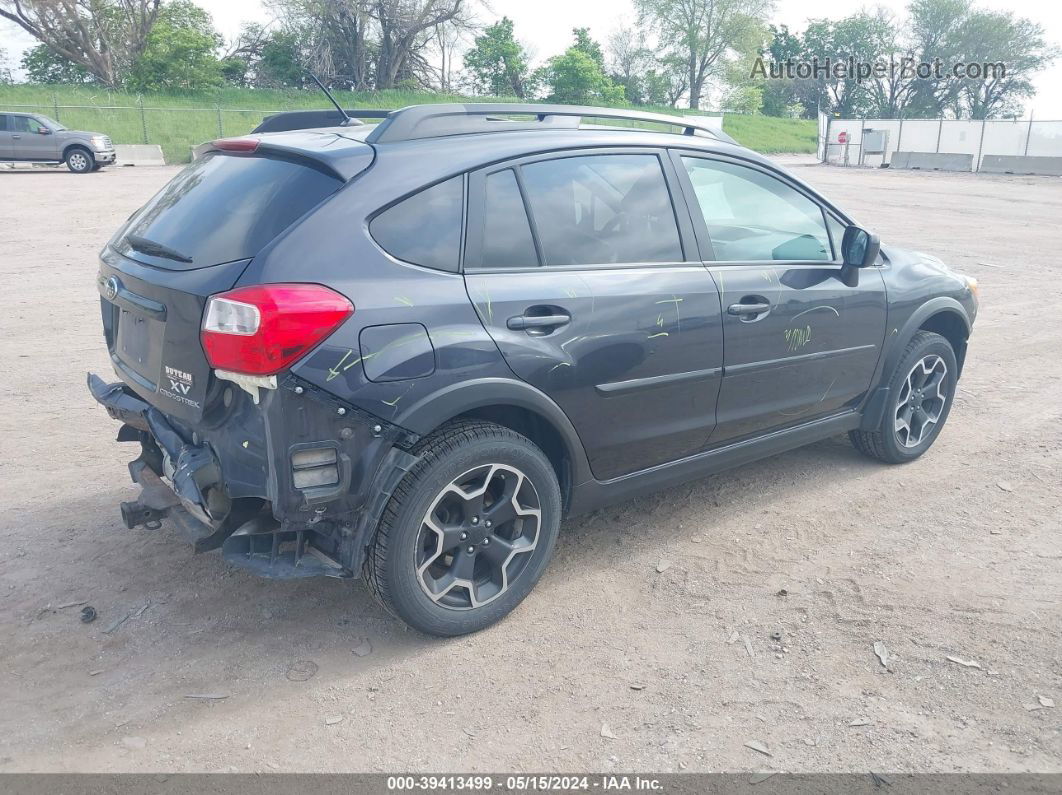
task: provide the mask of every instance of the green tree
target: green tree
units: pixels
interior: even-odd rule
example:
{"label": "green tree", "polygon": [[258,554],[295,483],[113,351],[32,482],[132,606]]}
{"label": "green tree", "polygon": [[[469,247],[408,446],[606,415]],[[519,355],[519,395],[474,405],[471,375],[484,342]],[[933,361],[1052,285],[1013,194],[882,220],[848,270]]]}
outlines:
{"label": "green tree", "polygon": [[299,32],[289,30],[276,32],[268,38],[262,46],[261,53],[256,65],[256,84],[263,87],[301,87],[306,85],[308,78],[303,63]]}
{"label": "green tree", "polygon": [[[798,79],[774,78],[762,81],[763,97],[762,112],[766,115],[781,117],[794,116],[794,112],[812,119],[817,111],[813,101],[809,113],[807,107],[801,102],[802,98],[801,83]],[[794,63],[802,57],[804,46],[800,36],[791,32],[786,25],[770,26],[768,42],[760,51],[760,56],[768,66],[772,63],[782,66],[790,62]]]}
{"label": "green tree", "polygon": [[215,87],[222,83],[221,65],[215,54],[221,43],[221,38],[214,28],[209,14],[189,0],[173,0],[162,7],[157,21],[148,37],[147,45],[131,69],[126,82],[126,87],[140,91],[183,90],[198,90]]}
{"label": "green tree", "polygon": [[[809,24],[804,35],[805,59],[809,61],[816,59],[824,66],[827,60],[833,65],[845,62],[850,58],[859,63],[872,63],[884,53],[889,53],[896,34],[883,15],[860,12],[839,20],[816,20]],[[814,100],[816,105],[845,117],[872,113],[873,103],[868,84],[861,84],[854,73],[835,78],[831,71],[829,75],[812,79],[813,90],[807,100]]]}
{"label": "green tree", "polygon": [[142,53],[160,11],[161,0],[0,0],[0,17],[16,24],[55,53],[87,70],[100,83],[113,88],[119,87],[126,72]]}
{"label": "green tree", "polygon": [[563,54],[550,59],[543,71],[542,80],[550,89],[548,101],[569,104],[601,104],[608,105],[622,102],[624,98],[623,87],[615,84],[604,74],[595,60],[583,50],[573,46]]}
{"label": "green tree", "polygon": [[590,36],[589,27],[583,27],[579,28],[573,28],[573,33],[575,41],[572,47],[584,53],[591,58],[601,71],[605,73],[605,60],[603,51],[600,44]]}
{"label": "green tree", "polygon": [[96,77],[84,67],[71,61],[55,52],[44,44],[38,44],[25,52],[20,62],[29,82],[41,84],[88,84],[96,82]]}
{"label": "green tree", "polygon": [[528,57],[523,47],[514,39],[513,21],[506,16],[488,27],[474,41],[474,46],[464,55],[464,64],[470,75],[473,89],[478,92],[498,96],[513,95],[522,99],[527,98],[529,81]]}
{"label": "green tree", "polygon": [[1009,12],[979,11],[970,15],[956,33],[961,46],[962,62],[968,66],[976,66],[985,73],[982,77],[958,79],[957,102],[953,104],[953,111],[973,119],[981,119],[1021,114],[1022,100],[1035,94],[1031,77],[1055,58],[1045,42],[1042,28],[1030,20],[1016,17]]}
{"label": "green tree", "polygon": [[0,46],[0,85],[5,84],[10,84],[12,81],[12,76],[10,68],[8,65],[8,56],[6,50]]}
{"label": "green tree", "polygon": [[762,26],[764,17],[773,7],[773,0],[635,0],[635,7],[643,23],[655,31],[666,51],[676,61],[681,60],[685,67],[690,109],[697,109],[710,80],[723,77],[728,67],[728,57],[742,54],[750,36]]}

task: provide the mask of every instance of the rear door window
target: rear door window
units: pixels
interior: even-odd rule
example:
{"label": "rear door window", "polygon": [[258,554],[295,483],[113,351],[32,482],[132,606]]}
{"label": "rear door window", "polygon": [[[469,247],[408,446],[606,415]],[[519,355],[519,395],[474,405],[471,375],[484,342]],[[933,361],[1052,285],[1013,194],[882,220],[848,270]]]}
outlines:
{"label": "rear door window", "polygon": [[165,250],[181,258],[152,257],[151,262],[170,269],[193,269],[252,257],[299,218],[337,190],[343,183],[339,178],[305,163],[273,157],[212,154],[192,163],[145,205],[130,221],[122,233],[127,243],[130,235],[148,243],[141,244],[142,251],[127,251],[134,259],[151,250]]}
{"label": "rear door window", "polygon": [[516,177],[511,168],[488,175],[485,181],[482,262],[482,266],[495,268],[536,267],[539,263],[529,222]]}
{"label": "rear door window", "polygon": [[424,189],[383,211],[370,222],[370,233],[378,244],[393,257],[416,265],[453,272],[459,271],[463,200],[463,176],[458,176]]}
{"label": "rear door window", "polygon": [[521,174],[546,266],[633,263],[682,262],[683,255],[674,211],[659,158],[652,154],[608,154],[580,156],[536,162],[521,166]]}

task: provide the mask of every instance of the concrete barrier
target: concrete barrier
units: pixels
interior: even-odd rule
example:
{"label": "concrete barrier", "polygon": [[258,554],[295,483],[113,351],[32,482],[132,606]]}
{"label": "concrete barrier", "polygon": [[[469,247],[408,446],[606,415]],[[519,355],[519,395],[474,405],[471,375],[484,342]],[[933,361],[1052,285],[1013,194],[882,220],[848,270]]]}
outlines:
{"label": "concrete barrier", "polygon": [[962,171],[969,172],[973,170],[973,155],[956,153],[930,153],[897,151],[892,156],[889,167],[900,169],[929,170]]}
{"label": "concrete barrier", "polygon": [[1033,175],[1062,176],[1062,157],[1032,156],[985,155],[982,160],[980,171],[987,173]]}
{"label": "concrete barrier", "polygon": [[115,145],[118,166],[162,166],[166,165],[161,147],[157,145]]}

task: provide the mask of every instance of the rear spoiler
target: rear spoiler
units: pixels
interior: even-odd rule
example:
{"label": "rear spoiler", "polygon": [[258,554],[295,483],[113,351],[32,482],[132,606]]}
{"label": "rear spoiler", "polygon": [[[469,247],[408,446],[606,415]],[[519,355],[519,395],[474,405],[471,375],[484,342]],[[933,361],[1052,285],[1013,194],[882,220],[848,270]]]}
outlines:
{"label": "rear spoiler", "polygon": [[319,110],[305,110],[282,112],[267,116],[251,133],[266,133],[330,127],[360,125],[359,119],[384,119],[393,111],[378,109],[358,109],[346,110],[345,112],[352,120],[348,124],[336,109],[321,109]]}

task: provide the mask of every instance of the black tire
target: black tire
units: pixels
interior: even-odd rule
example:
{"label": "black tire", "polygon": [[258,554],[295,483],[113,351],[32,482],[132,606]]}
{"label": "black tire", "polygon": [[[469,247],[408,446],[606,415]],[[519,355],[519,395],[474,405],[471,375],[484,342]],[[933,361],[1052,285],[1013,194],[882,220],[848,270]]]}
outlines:
{"label": "black tire", "polygon": [[68,168],[71,172],[79,174],[90,173],[95,170],[95,159],[91,151],[82,147],[71,147],[67,152],[65,158],[65,162]]}
{"label": "black tire", "polygon": [[[878,428],[872,431],[854,430],[849,433],[852,444],[862,453],[872,458],[892,464],[906,463],[919,457],[931,447],[944,425],[950,412],[957,384],[958,368],[955,354],[949,342],[942,336],[931,332],[919,331],[911,339],[889,379],[889,400]],[[907,382],[916,367],[920,368],[919,376],[934,377],[935,372],[943,377],[924,390],[908,389]],[[905,419],[903,415],[917,403],[926,420],[918,421],[916,412],[913,420]],[[932,365],[933,371],[926,375],[925,370]],[[942,398],[930,400],[939,394]],[[927,421],[935,415],[935,421]],[[942,402],[937,410],[938,400]]]}
{"label": "black tire", "polygon": [[[560,525],[562,502],[556,474],[544,453],[528,439],[507,428],[482,421],[454,421],[420,442],[413,452],[421,458],[394,491],[368,549],[363,575],[372,593],[385,609],[419,631],[436,636],[457,636],[481,630],[506,616],[526,597],[541,576],[551,556]],[[478,489],[463,486],[466,475],[476,484],[482,476],[484,496],[478,509],[469,495]],[[473,587],[465,587],[457,576],[459,560],[478,574],[467,579]],[[519,517],[505,521],[496,509],[520,508]],[[460,530],[464,540],[448,552],[442,551]],[[491,522],[479,517],[498,516],[498,526],[487,532]],[[518,546],[527,551],[496,561]],[[445,584],[429,595],[429,587],[440,582]],[[431,579],[434,567],[446,572]],[[446,509],[445,522],[435,511]],[[456,500],[456,506],[443,505],[445,500]],[[532,509],[537,501],[537,522]],[[450,486],[458,484],[460,496]],[[445,535],[432,527],[436,522]]]}

